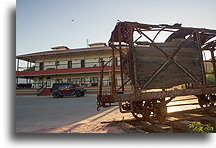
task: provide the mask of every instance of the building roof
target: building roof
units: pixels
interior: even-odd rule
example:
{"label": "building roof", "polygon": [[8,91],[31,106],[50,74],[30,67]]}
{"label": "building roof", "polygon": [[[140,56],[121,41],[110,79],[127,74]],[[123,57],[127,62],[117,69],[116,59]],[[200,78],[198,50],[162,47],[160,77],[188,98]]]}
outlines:
{"label": "building roof", "polygon": [[100,43],[94,43],[88,45],[91,47],[102,47],[107,46],[106,43],[102,43],[104,42]]}
{"label": "building roof", "polygon": [[65,49],[66,50],[71,49],[66,46],[55,46],[57,47],[53,47],[50,49],[56,50],[60,50]]}
{"label": "building roof", "polygon": [[80,52],[84,52],[104,50],[109,50],[112,48],[108,46],[103,46],[105,47],[100,47],[84,48],[71,49],[63,50],[53,50],[40,52],[25,54],[16,56],[16,59],[19,59],[27,61],[34,62],[33,57],[41,56],[46,55],[51,55],[64,54],[73,53]]}

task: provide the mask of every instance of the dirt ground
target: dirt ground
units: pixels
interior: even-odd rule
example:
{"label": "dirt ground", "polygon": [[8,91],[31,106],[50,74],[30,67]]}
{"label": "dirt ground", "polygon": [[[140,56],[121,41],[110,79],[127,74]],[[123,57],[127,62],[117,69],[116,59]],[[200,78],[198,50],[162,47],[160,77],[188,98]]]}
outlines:
{"label": "dirt ground", "polygon": [[183,97],[176,97],[173,101],[168,104],[168,115],[166,119],[163,123],[152,123],[144,121],[139,121],[135,120],[131,113],[126,113],[122,114],[117,107],[113,107],[101,113],[74,124],[64,126],[52,129],[43,130],[37,131],[32,132],[34,133],[186,133],[191,132],[187,125],[195,121],[199,121],[205,124],[209,124],[215,128],[215,114],[216,116],[215,108],[211,108],[205,109],[201,108],[198,104],[197,98],[193,96],[185,96]]}
{"label": "dirt ground", "polygon": [[[107,110],[101,113],[86,119],[81,121],[74,124],[63,126],[58,128],[45,130],[40,131],[36,131],[33,133],[125,133],[123,130],[115,126],[110,126],[108,122],[117,121],[127,118],[128,119],[130,119],[132,116],[128,114],[121,114],[118,109],[118,107],[114,107],[112,108]],[[108,123],[103,123],[103,122],[107,122]]]}

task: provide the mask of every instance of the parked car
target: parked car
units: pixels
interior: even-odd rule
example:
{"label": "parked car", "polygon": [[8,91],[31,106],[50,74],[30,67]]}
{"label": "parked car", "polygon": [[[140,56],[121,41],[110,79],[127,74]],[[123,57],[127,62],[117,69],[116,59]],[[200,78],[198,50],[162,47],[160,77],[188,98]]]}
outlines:
{"label": "parked car", "polygon": [[19,83],[21,84],[17,84],[17,88],[25,89],[26,88],[32,88],[32,84],[30,83]]}
{"label": "parked car", "polygon": [[79,97],[84,96],[86,92],[86,89],[77,87],[75,87],[75,85],[71,83],[54,83],[51,90],[51,93],[54,98],[57,98],[65,96],[70,96],[75,95],[73,96]]}

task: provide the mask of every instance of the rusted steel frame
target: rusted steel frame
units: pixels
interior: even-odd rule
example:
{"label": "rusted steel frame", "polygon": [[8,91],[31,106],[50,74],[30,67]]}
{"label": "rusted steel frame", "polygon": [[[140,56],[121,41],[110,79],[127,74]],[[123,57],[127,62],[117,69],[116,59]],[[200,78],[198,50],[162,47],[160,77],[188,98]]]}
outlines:
{"label": "rusted steel frame", "polygon": [[147,24],[143,24],[135,22],[129,22],[127,23],[135,28],[149,29],[152,28],[161,28],[161,25],[157,25]]}
{"label": "rusted steel frame", "polygon": [[140,36],[132,43],[136,43],[142,36],[139,32]]}
{"label": "rusted steel frame", "polygon": [[181,42],[179,46],[176,50],[171,57],[173,59],[175,55],[179,52],[185,42],[191,38],[192,36],[196,31],[195,29],[189,36],[189,37]]}
{"label": "rusted steel frame", "polygon": [[143,35],[149,40],[151,41],[154,47],[155,47],[163,53],[168,59],[162,64],[160,68],[156,70],[153,74],[148,80],[145,84],[144,82],[143,85],[141,86],[141,90],[142,89],[146,88],[149,84],[161,71],[167,64],[170,60],[171,59],[167,52],[166,52],[162,49],[157,46],[151,38],[150,38],[142,32],[138,30],[136,30],[137,32]]}
{"label": "rusted steel frame", "polygon": [[101,66],[100,79],[99,93],[100,94],[97,94],[101,96],[102,94],[103,80],[104,65],[104,61],[101,61]]}
{"label": "rusted steel frame", "polygon": [[181,42],[179,46],[176,50],[171,57],[171,61],[175,64],[181,69],[194,81],[198,83],[199,81],[189,72],[183,67],[178,63],[177,62],[173,60],[174,56],[179,52],[185,42],[191,38],[192,36],[196,31],[195,29],[189,36],[188,38]]}
{"label": "rusted steel frame", "polygon": [[139,29],[135,29],[135,31],[136,31],[141,35],[133,42],[136,43],[142,36],[142,34],[138,31],[158,31],[153,40],[151,41],[154,41],[161,31],[170,32],[175,32],[177,31],[169,30],[164,30],[168,28],[165,27],[164,28],[155,30],[151,29],[153,30],[145,30]]}
{"label": "rusted steel frame", "polygon": [[[136,31],[141,34],[142,34],[148,39],[152,42],[153,45],[155,45],[155,47],[161,51],[161,52],[165,54],[165,55],[168,59],[172,59],[175,55],[181,48],[184,42],[191,37],[194,32],[192,32],[188,38],[182,42],[176,51],[173,55],[172,58],[163,50],[158,47],[154,42],[153,40],[152,40],[146,35],[138,29],[135,29],[135,31]],[[196,78],[193,77],[189,72],[184,69],[181,65],[177,64],[178,67],[180,68],[190,77],[196,82],[197,81]],[[177,28],[173,28],[171,29],[175,29]],[[147,29],[146,31],[148,31]],[[174,63],[176,63],[175,61]]]}
{"label": "rusted steel frame", "polygon": [[199,54],[200,58],[200,62],[202,71],[203,83],[205,87],[207,83],[206,82],[206,77],[204,64],[202,52],[200,40],[199,32],[197,30],[196,35],[196,37],[198,45]]}
{"label": "rusted steel frame", "polygon": [[108,66],[106,65],[112,61],[113,60],[111,59],[105,63],[104,66]]}
{"label": "rusted steel frame", "polygon": [[[110,94],[114,94],[116,90],[116,86],[115,73],[115,63],[116,65],[115,58],[115,52],[113,47],[112,50],[112,76],[111,87]],[[110,45],[113,46],[113,45],[114,44]]]}
{"label": "rusted steel frame", "polygon": [[[187,74],[193,81],[198,82],[198,80],[184,68],[179,64],[173,60],[173,57],[179,52],[182,47],[182,46],[186,40],[187,41],[190,37],[191,38],[195,31],[193,31],[188,38],[181,42],[179,46],[171,57],[169,56],[168,60],[166,60],[158,70],[157,69],[155,73],[154,71],[154,74],[150,77],[148,81],[141,86],[141,90],[142,89],[146,88],[149,84],[155,77],[156,76],[160,73],[162,69],[166,66],[169,61],[171,61],[175,64]],[[163,50],[162,48],[161,50]]]}
{"label": "rusted steel frame", "polygon": [[152,45],[153,46],[163,53],[169,60],[170,58],[170,57],[168,53],[162,49],[157,46],[153,40],[146,35],[141,31],[137,30],[139,32],[143,35],[149,40],[151,41]]}
{"label": "rusted steel frame", "polygon": [[[114,99],[112,95],[108,95],[106,94],[104,95],[98,95],[97,98],[97,111],[99,111],[101,107],[111,107],[112,106],[111,103],[116,103],[113,101]],[[108,102],[108,106],[107,104]]]}
{"label": "rusted steel frame", "polygon": [[148,80],[145,84],[144,82],[143,85],[141,86],[141,90],[142,89],[146,88],[149,84],[161,71],[167,64],[170,60],[168,58],[162,65],[159,69],[156,70],[153,74]]}
{"label": "rusted steel frame", "polygon": [[167,91],[153,92],[149,92],[141,93],[138,95],[133,94],[135,93],[129,94],[116,94],[114,98],[116,99],[113,101],[117,102],[122,101],[120,102],[126,101],[130,101],[130,98],[134,98],[133,102],[134,101],[141,101],[155,99],[169,97],[185,96],[190,95],[199,95],[215,93],[216,87],[208,87],[205,89],[201,88],[191,89],[185,89],[173,90]]}
{"label": "rusted steel frame", "polygon": [[[113,60],[111,59],[105,63],[104,66],[108,66],[106,65],[108,64]],[[100,70],[100,69],[99,68],[99,70]]]}
{"label": "rusted steel frame", "polygon": [[[125,81],[123,85],[126,85],[127,83],[128,82],[132,79],[129,78],[126,82]],[[118,88],[117,91],[118,92],[122,87],[122,86]]]}
{"label": "rusted steel frame", "polygon": [[[172,33],[177,31],[175,30],[168,30],[171,29],[175,29],[173,28],[166,28],[162,31],[168,32],[172,32]],[[146,31],[144,32],[149,31],[160,31],[162,29],[153,29],[149,30],[143,29],[138,29],[141,31]],[[136,31],[136,30],[135,29],[135,31]]]}
{"label": "rusted steel frame", "polygon": [[186,73],[193,81],[198,83],[199,81],[189,72],[183,67],[178,63],[176,61],[172,60],[173,63],[177,65],[180,69]]}
{"label": "rusted steel frame", "polygon": [[119,36],[118,34],[119,40],[118,38],[119,42],[119,49],[120,63],[121,67],[120,65],[121,72],[120,74],[121,76],[121,82],[122,92],[124,92],[124,84],[123,69],[123,64],[122,49],[121,41],[122,39],[121,32],[120,28],[118,28],[118,32]]}
{"label": "rusted steel frame", "polygon": [[129,50],[131,50],[132,54],[132,60],[131,61],[133,62],[130,62],[133,68],[133,72],[132,70],[133,74],[133,75],[134,87],[133,85],[134,89],[134,92],[136,96],[138,89],[137,83],[136,70],[136,59],[134,47],[133,40],[134,28],[132,27],[130,27],[129,34]]}
{"label": "rusted steel frame", "polygon": [[211,61],[213,65],[213,72],[215,80],[215,86],[216,84],[216,70],[215,66],[216,68],[215,62],[214,49],[214,47],[210,47],[212,48],[210,49],[212,61]]}
{"label": "rusted steel frame", "polygon": [[160,33],[162,31],[166,28],[165,27],[161,29],[160,29],[155,36],[152,41],[154,42],[156,38]]}
{"label": "rusted steel frame", "polygon": [[[208,51],[212,49],[207,48],[203,47],[205,48],[201,48],[203,52],[204,51],[207,50]],[[206,61],[206,60],[205,59],[205,61]]]}
{"label": "rusted steel frame", "polygon": [[200,32],[206,32],[210,33],[215,34],[215,30],[208,29],[202,28],[187,27],[182,27],[170,25],[164,24],[157,25],[143,24],[138,23],[134,22],[126,22],[129,24],[135,24],[134,26],[141,29],[146,29],[147,31],[146,27],[159,28],[165,27],[169,29],[189,29],[196,30]]}
{"label": "rusted steel frame", "polygon": [[118,51],[123,55],[126,55],[124,53],[114,46],[120,46],[118,45],[113,45],[112,48]]}
{"label": "rusted steel frame", "polygon": [[177,31],[172,29],[175,29],[173,28],[166,28],[162,31],[168,32],[172,32],[172,33]]}
{"label": "rusted steel frame", "polygon": [[208,29],[202,28],[198,28],[186,27],[182,27],[184,30],[184,28],[189,29],[193,29],[197,31],[198,32],[202,32],[209,33],[216,34],[215,30]]}
{"label": "rusted steel frame", "polygon": [[[104,67],[108,65],[107,64],[111,62],[113,60],[111,59],[105,63],[104,66]],[[99,73],[101,71],[102,67],[100,67],[98,71]]]}
{"label": "rusted steel frame", "polygon": [[135,78],[134,73],[134,67],[133,69],[134,61],[133,59],[134,55],[133,57],[134,53],[133,40],[132,41],[131,36],[130,34],[130,39],[128,40],[130,40],[128,52],[130,54],[127,54],[127,60],[132,62],[128,62],[130,63],[127,65],[130,72],[129,74],[129,78],[130,78],[133,84],[135,84],[134,76]]}

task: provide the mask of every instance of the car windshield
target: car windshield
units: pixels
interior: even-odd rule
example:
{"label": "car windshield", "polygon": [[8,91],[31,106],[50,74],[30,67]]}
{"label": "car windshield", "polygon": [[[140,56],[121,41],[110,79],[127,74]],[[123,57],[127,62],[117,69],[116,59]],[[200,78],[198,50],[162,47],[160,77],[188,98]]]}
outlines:
{"label": "car windshield", "polygon": [[68,85],[59,85],[59,89],[69,88],[68,87]]}

